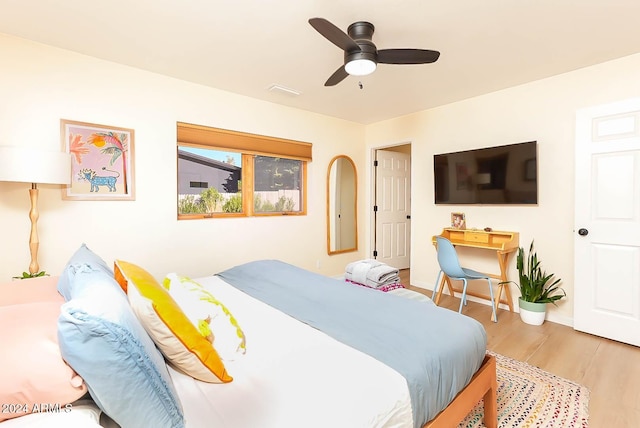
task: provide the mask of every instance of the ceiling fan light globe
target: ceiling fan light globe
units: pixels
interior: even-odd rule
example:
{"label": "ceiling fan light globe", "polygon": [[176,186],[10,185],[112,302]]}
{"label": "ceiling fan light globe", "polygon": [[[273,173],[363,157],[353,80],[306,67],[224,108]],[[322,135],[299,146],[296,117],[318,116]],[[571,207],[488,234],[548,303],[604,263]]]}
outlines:
{"label": "ceiling fan light globe", "polygon": [[374,61],[367,59],[357,59],[349,61],[345,65],[345,69],[349,75],[360,76],[368,75],[374,72],[376,68],[376,64]]}

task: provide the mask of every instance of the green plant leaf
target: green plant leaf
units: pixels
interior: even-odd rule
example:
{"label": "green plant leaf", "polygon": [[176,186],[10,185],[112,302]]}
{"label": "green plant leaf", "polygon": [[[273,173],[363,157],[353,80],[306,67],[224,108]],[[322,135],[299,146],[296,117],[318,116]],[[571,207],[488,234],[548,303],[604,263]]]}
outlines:
{"label": "green plant leaf", "polygon": [[[554,273],[548,274],[541,269],[541,261],[534,249],[534,240],[530,244],[528,256],[521,246],[518,250],[516,264],[519,276],[519,284],[512,281],[501,282],[501,284],[506,283],[513,283],[517,285],[521,293],[521,297],[524,301],[536,303],[551,303],[555,304],[556,301],[566,297],[566,293],[559,286],[561,279],[558,278],[554,279]],[[560,292],[563,294],[555,294]]]}
{"label": "green plant leaf", "polygon": [[39,271],[41,272],[33,273],[33,274],[29,272],[23,272],[21,276],[15,276],[12,278],[17,279],[26,279],[39,277],[48,276],[48,274],[44,271]]}

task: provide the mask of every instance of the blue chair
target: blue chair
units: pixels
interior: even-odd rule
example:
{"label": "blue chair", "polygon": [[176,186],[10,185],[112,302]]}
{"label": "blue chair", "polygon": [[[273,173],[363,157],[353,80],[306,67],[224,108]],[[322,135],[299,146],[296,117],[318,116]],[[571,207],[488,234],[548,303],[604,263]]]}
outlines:
{"label": "blue chair", "polygon": [[435,302],[435,297],[438,292],[439,285],[441,281],[442,274],[454,280],[459,280],[463,282],[463,287],[460,305],[458,313],[462,313],[463,305],[466,305],[467,280],[471,280],[486,279],[489,285],[492,310],[492,320],[497,323],[497,318],[492,286],[490,277],[486,274],[469,269],[461,267],[455,248],[449,240],[441,236],[436,236],[437,250],[437,257],[440,269],[431,299]]}

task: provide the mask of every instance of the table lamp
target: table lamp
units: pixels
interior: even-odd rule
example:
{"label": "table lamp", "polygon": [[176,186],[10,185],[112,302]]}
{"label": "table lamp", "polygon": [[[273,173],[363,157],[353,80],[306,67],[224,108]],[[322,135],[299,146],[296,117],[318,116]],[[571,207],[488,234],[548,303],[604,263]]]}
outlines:
{"label": "table lamp", "polygon": [[29,191],[31,206],[29,213],[31,228],[29,243],[31,262],[29,266],[29,273],[33,275],[39,272],[37,257],[39,242],[37,230],[37,222],[39,215],[37,207],[38,193],[37,184],[70,184],[70,177],[71,158],[68,153],[43,149],[27,148],[12,146],[0,146],[0,181],[13,182],[21,182],[32,183]]}

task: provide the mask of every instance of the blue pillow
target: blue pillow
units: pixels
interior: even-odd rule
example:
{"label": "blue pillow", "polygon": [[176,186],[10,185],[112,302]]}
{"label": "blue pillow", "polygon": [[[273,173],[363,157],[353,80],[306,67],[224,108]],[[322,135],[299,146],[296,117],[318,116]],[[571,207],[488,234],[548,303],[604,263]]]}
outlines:
{"label": "blue pillow", "polygon": [[74,279],[77,269],[82,266],[89,266],[91,269],[104,272],[113,277],[113,270],[105,263],[103,259],[93,252],[83,243],[77,251],[72,256],[63,270],[59,278],[57,286],[58,291],[65,299],[67,301],[71,300],[73,292],[72,288],[74,284],[73,278]]}
{"label": "blue pillow", "polygon": [[164,360],[130,308],[125,294],[112,276],[88,264],[74,266],[68,287],[71,293],[71,300],[62,305],[58,325],[58,337],[62,356],[67,362],[85,381],[92,398],[101,409],[122,427],[184,427],[184,416]]}

